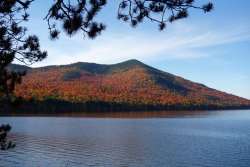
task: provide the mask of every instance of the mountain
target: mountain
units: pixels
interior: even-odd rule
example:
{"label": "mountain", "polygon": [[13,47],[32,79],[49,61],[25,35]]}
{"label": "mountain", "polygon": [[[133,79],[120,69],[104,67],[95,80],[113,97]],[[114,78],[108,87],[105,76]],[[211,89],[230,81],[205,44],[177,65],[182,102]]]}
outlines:
{"label": "mountain", "polygon": [[[210,88],[202,84],[196,83],[149,66],[137,60],[129,60],[118,64],[108,65],[80,62],[68,65],[51,66],[36,68],[31,68],[24,66],[12,65],[8,68],[11,70],[27,70],[27,73],[23,80],[22,84],[17,86],[15,94],[27,100],[34,99],[41,102],[50,100],[59,101],[72,104],[84,104],[88,103],[101,104],[109,104],[109,108],[113,105],[128,106],[132,109],[136,106],[144,106],[143,109],[215,109],[238,108],[250,107],[250,101],[246,99],[233,95]],[[124,109],[125,107],[120,107]]]}
{"label": "mountain", "polygon": [[13,64],[11,64],[8,68],[9,70],[19,72],[17,71],[22,72],[27,71],[31,69],[32,68],[23,65]]}

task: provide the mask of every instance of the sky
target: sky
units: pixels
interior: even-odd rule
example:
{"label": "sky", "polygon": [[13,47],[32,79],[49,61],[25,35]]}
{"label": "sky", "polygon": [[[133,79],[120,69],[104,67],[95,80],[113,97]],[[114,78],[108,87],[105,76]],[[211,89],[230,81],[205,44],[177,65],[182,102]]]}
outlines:
{"label": "sky", "polygon": [[[205,13],[201,11],[192,9],[189,14],[189,18],[166,24],[167,28],[163,32],[159,32],[157,24],[148,21],[134,28],[128,24],[117,20],[117,9],[119,0],[110,0],[97,17],[97,21],[105,23],[107,27],[103,34],[92,40],[82,36],[81,32],[71,37],[67,36],[62,32],[59,40],[50,41],[47,24],[43,19],[46,15],[52,0],[35,0],[29,9],[30,21],[25,25],[28,27],[29,33],[38,35],[40,39],[42,49],[48,50],[48,58],[31,66],[38,67],[50,65],[55,65],[68,64],[78,62],[92,62],[104,64],[112,64],[131,59],[136,59],[144,63],[159,69],[182,77],[197,82],[202,83],[212,88],[250,99],[250,5],[250,1],[246,0],[210,0],[215,6],[214,10],[210,13]],[[198,5],[208,2],[207,0],[196,0]]]}

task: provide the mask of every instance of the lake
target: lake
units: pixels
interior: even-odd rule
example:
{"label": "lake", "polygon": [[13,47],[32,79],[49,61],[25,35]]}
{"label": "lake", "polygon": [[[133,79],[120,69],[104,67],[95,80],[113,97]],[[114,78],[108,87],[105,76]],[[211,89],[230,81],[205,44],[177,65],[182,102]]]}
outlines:
{"label": "lake", "polygon": [[111,167],[195,167],[250,167],[250,110],[237,110],[235,111],[212,111],[196,114],[181,116],[182,115],[168,117],[161,114],[158,119],[155,112],[152,117],[139,116],[141,113],[137,113],[135,119],[131,114],[126,118],[110,118],[109,116],[96,118],[94,117],[0,117],[0,124],[5,123],[11,124],[13,128],[9,137],[17,144],[16,148],[6,151],[0,151],[0,167],[86,167],[90,166]]}

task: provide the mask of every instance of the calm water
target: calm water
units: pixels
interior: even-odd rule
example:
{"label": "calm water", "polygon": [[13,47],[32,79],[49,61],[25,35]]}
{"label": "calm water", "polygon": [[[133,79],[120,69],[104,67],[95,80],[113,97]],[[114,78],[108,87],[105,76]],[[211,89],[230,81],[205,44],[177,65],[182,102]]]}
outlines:
{"label": "calm water", "polygon": [[9,123],[14,127],[10,137],[16,142],[17,146],[15,149],[8,151],[0,151],[0,167],[68,167],[102,166],[126,167],[130,166],[137,167],[194,167],[198,166],[211,167],[250,167],[250,110],[246,111],[234,111],[216,112],[195,116],[171,118],[129,118],[125,119],[113,118],[86,118],[62,117],[58,118],[52,117],[0,117],[0,123]]}

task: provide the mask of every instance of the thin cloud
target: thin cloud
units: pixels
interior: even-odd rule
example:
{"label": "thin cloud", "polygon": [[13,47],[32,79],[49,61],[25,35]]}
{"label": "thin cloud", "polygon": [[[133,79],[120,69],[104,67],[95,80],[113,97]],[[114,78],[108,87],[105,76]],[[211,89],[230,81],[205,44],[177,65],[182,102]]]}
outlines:
{"label": "thin cloud", "polygon": [[250,41],[250,34],[249,27],[244,27],[239,29],[225,30],[224,31],[212,30],[207,31],[204,28],[198,31],[197,29],[191,28],[184,32],[179,29],[170,33],[165,33],[163,32],[159,35],[144,33],[133,33],[135,34],[127,33],[121,33],[105,34],[100,38],[95,39],[97,40],[84,42],[78,39],[72,41],[70,47],[76,46],[76,51],[72,52],[72,48],[68,53],[66,47],[60,48],[48,48],[49,56],[48,60],[35,65],[38,66],[52,64],[67,64],[81,61],[111,64],[130,59],[134,59],[145,60],[164,56],[165,57],[171,59],[187,59],[198,58],[206,56],[210,56],[208,52],[205,48],[210,47],[245,41]]}

